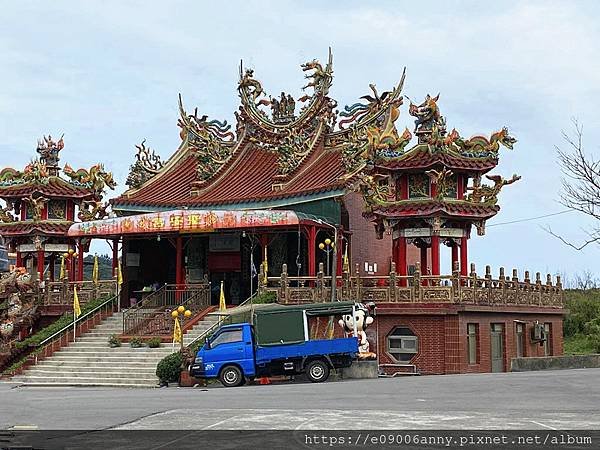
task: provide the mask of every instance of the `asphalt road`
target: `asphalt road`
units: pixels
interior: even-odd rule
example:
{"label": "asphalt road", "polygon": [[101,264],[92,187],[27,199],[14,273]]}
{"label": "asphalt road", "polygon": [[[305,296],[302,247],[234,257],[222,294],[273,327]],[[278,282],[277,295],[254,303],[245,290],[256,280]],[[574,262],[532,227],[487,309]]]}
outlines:
{"label": "asphalt road", "polygon": [[600,369],[573,370],[518,373],[410,377],[372,380],[351,380],[319,384],[301,383],[286,383],[264,386],[189,388],[125,389],[99,388],[49,388],[19,387],[6,383],[0,384],[0,430],[35,429],[43,430],[60,429],[164,429],[213,430],[242,429],[447,429],[600,429]]}

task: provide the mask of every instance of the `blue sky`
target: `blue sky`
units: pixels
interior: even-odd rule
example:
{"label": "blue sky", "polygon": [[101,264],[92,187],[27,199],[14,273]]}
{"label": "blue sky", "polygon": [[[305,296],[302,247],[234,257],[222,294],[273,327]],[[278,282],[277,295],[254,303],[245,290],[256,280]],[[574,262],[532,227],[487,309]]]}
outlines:
{"label": "blue sky", "polygon": [[[439,104],[450,128],[455,127],[464,135],[488,134],[506,125],[519,140],[513,151],[501,150],[501,161],[495,173],[523,175],[521,181],[506,188],[501,195],[502,212],[488,224],[488,235],[471,239],[470,257],[481,269],[484,264],[535,271],[572,274],[588,269],[600,276],[598,245],[578,252],[560,243],[541,228],[546,225],[576,242],[585,238],[585,229],[594,223],[574,212],[530,222],[493,226],[491,225],[565,210],[558,202],[561,174],[556,162],[555,145],[561,145],[561,130],[569,130],[574,116],[583,124],[587,151],[599,155],[600,29],[597,25],[600,9],[594,2],[427,2],[406,2],[240,1],[218,2],[150,1],[54,2],[0,1],[0,166],[23,166],[33,156],[37,139],[44,134],[66,135],[62,159],[79,168],[100,161],[115,173],[121,193],[137,144],[143,139],[166,159],[178,146],[177,95],[181,91],[186,106],[212,118],[232,120],[238,105],[236,86],[240,58],[253,69],[269,93],[284,91],[299,95],[303,80],[299,64],[313,58],[326,59],[328,45],[334,49],[334,82],[331,94],[343,106],[368,93],[368,83],[373,82],[381,89],[393,87],[404,66],[408,67],[404,93],[417,102],[427,94],[441,93]],[[400,130],[413,123],[404,106],[397,125]]]}

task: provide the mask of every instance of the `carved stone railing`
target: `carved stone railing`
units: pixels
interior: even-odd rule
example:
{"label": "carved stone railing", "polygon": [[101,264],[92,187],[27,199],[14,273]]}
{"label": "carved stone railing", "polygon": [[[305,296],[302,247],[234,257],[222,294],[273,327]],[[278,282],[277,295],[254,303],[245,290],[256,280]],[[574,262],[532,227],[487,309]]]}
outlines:
{"label": "carved stone railing", "polygon": [[[562,283],[558,275],[554,284],[550,274],[546,275],[545,282],[542,282],[541,273],[536,273],[535,280],[531,280],[527,270],[523,280],[519,280],[517,270],[513,268],[512,277],[505,276],[504,268],[500,268],[498,278],[492,278],[490,266],[486,266],[485,275],[480,277],[475,270],[475,265],[471,263],[469,276],[461,275],[456,265],[451,275],[421,275],[420,264],[416,264],[414,275],[400,276],[396,272],[393,262],[390,273],[385,276],[360,276],[358,263],[353,274],[345,270],[335,281],[336,300],[371,301],[378,303],[444,303],[491,306],[532,306],[552,308],[563,308],[564,298]],[[259,292],[271,291],[277,293],[279,302],[287,304],[325,302],[331,299],[332,277],[324,275],[323,264],[319,264],[319,271],[315,277],[294,277],[288,275],[287,265],[283,264],[281,277],[266,277],[261,272],[259,288]]]}
{"label": "carved stone railing", "polygon": [[46,280],[42,294],[42,303],[46,306],[65,306],[73,304],[73,296],[74,288],[77,287],[78,298],[81,306],[94,299],[106,297],[108,298],[116,295],[118,286],[116,278],[109,280],[99,280],[98,282],[86,281],[71,282],[67,280],[52,282]]}

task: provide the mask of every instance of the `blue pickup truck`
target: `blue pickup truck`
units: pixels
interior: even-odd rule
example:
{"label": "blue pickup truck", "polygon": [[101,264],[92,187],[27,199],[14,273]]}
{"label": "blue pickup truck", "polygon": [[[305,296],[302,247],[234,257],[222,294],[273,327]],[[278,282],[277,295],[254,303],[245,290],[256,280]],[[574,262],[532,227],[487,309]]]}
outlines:
{"label": "blue pickup truck", "polygon": [[218,378],[225,387],[239,386],[248,379],[276,375],[293,375],[305,373],[308,379],[313,382],[322,382],[327,380],[331,369],[350,366],[358,353],[358,337],[327,339],[310,339],[309,323],[314,323],[315,318],[348,314],[354,316],[355,304],[351,302],[337,302],[311,305],[292,306],[272,305],[256,310],[251,314],[252,323],[241,323],[222,326],[209,338],[198,352],[194,361],[190,368],[190,375],[199,378]]}

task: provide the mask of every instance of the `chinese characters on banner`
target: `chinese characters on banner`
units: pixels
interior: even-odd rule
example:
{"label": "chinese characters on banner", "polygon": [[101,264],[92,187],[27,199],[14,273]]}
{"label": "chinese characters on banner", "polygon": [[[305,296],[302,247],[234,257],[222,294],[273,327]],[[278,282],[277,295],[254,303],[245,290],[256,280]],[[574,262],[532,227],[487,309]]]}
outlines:
{"label": "chinese characters on banner", "polygon": [[76,223],[70,227],[68,235],[74,237],[90,235],[115,235],[165,232],[209,232],[219,229],[227,229],[278,226],[279,225],[296,225],[300,222],[294,211],[278,210],[258,210],[236,211],[227,210],[223,211],[215,210],[174,210],[93,221]]}

